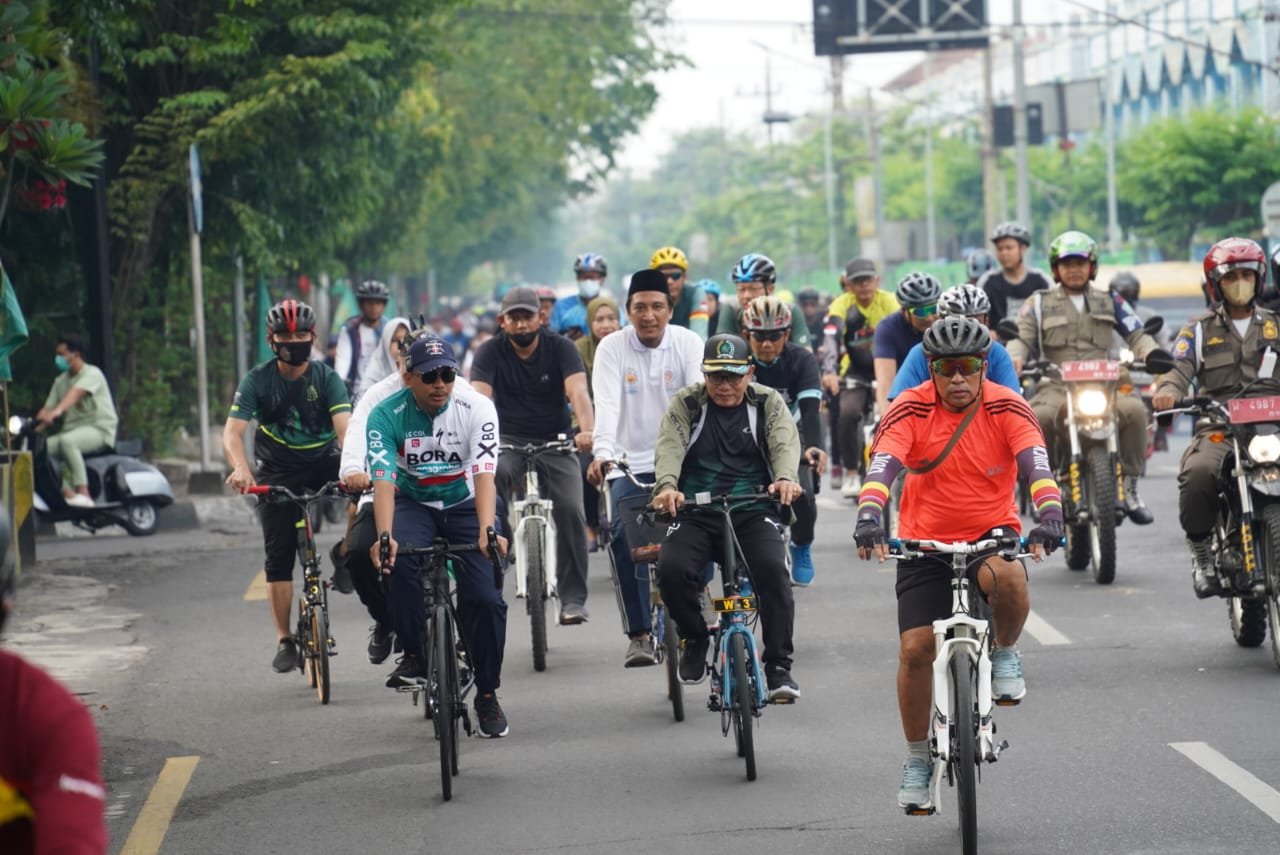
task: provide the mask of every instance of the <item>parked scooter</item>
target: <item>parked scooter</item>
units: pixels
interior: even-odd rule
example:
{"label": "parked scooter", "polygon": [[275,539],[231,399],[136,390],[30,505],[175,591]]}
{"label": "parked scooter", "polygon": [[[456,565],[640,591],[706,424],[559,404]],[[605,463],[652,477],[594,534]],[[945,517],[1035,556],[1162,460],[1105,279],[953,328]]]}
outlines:
{"label": "parked scooter", "polygon": [[85,456],[90,495],[95,507],[80,507],[67,504],[62,491],[60,466],[48,455],[46,434],[36,431],[35,419],[15,415],[9,419],[8,430],[16,449],[32,451],[34,474],[34,505],[40,521],[69,521],[91,532],[117,524],[136,536],[152,535],[158,528],[158,510],[170,504],[175,500],[170,486],[164,475],[155,467],[138,459],[142,443],[137,440],[119,442],[115,447]]}

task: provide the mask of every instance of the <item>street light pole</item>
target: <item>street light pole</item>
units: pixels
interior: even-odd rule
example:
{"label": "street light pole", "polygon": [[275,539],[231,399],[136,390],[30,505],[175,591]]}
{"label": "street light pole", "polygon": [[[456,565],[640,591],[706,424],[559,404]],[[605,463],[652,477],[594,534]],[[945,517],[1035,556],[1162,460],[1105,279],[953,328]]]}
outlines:
{"label": "street light pole", "polygon": [[1105,41],[1105,66],[1107,70],[1103,78],[1104,92],[1104,119],[1107,207],[1107,238],[1108,248],[1112,253],[1118,250],[1122,239],[1118,222],[1118,209],[1115,154],[1116,134],[1111,78],[1114,73],[1112,59],[1111,35],[1114,24],[1113,5],[1109,0],[1106,6],[1107,23],[1104,37]]}
{"label": "street light pole", "polygon": [[[1029,227],[1031,220],[1030,212],[1026,101],[1023,42],[1024,37],[1021,0],[1013,0],[1012,54],[1014,85],[1014,106],[1013,110],[1016,175],[1016,216],[1018,221]],[[1060,130],[1064,136],[1066,129]]]}
{"label": "street light pole", "polygon": [[829,111],[825,116],[824,125],[824,153],[828,251],[828,270],[833,271],[838,270],[835,192],[836,180],[833,159],[832,123],[834,119]]}
{"label": "street light pole", "polygon": [[936,235],[935,198],[933,152],[933,125],[931,87],[931,53],[926,52],[924,59],[924,81],[926,86],[924,110],[925,114],[924,168],[925,172],[926,220],[926,240],[927,258],[931,262],[938,258]]}

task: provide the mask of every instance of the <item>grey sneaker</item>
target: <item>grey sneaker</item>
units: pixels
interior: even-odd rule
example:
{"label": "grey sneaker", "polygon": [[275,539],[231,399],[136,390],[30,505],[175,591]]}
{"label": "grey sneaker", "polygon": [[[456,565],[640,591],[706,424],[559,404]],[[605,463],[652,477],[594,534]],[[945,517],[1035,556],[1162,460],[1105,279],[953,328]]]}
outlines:
{"label": "grey sneaker", "polygon": [[898,794],[898,806],[908,811],[924,811],[931,810],[930,784],[933,772],[933,762],[910,756],[904,764],[902,778]]}
{"label": "grey sneaker", "polygon": [[587,622],[589,615],[585,605],[574,603],[568,603],[563,605],[560,614],[559,621],[561,625],[578,625]]}
{"label": "grey sneaker", "polygon": [[651,636],[647,634],[631,638],[624,659],[624,666],[628,668],[650,666],[657,664]]}
{"label": "grey sneaker", "polygon": [[1019,703],[1026,694],[1026,689],[1020,654],[1016,647],[1009,648],[997,648],[991,655],[992,692],[993,700],[1002,705],[1011,705]]}

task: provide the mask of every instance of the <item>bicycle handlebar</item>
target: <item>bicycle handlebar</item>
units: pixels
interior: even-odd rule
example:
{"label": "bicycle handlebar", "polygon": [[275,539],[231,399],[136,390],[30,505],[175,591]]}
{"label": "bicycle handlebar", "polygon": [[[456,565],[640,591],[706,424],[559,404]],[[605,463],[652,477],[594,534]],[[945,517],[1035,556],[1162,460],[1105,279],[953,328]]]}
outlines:
{"label": "bicycle handlebar", "polygon": [[[431,545],[419,547],[405,547],[397,550],[398,556],[438,556],[482,551],[478,543],[457,544],[448,542],[438,537]],[[503,580],[503,574],[498,547],[496,529],[491,526],[486,529],[486,546],[487,554],[494,572],[495,587],[501,589]],[[379,536],[379,566],[385,570],[390,566],[390,534],[385,532]]]}
{"label": "bicycle handlebar", "polygon": [[290,488],[282,485],[254,485],[241,489],[241,493],[245,495],[256,495],[281,498],[303,503],[307,503],[332,496],[346,494],[347,490],[346,485],[340,481],[332,481],[325,484],[315,492],[294,493]]}
{"label": "bicycle handlebar", "polygon": [[920,557],[931,554],[961,554],[968,555],[995,549],[1004,558],[1021,558],[1034,557],[1034,554],[1028,551],[1029,541],[1026,537],[992,537],[972,542],[957,541],[951,542],[923,539],[903,539],[893,538],[888,540],[889,553],[888,557],[899,560]]}
{"label": "bicycle handlebar", "polygon": [[604,473],[607,474],[609,470],[615,468],[619,471],[634,485],[641,488],[648,489],[653,488],[653,484],[640,481],[633,473],[625,457],[623,458],[602,458],[601,460]]}
{"label": "bicycle handlebar", "polygon": [[573,440],[562,436],[556,440],[544,441],[536,441],[520,444],[505,442],[499,443],[499,450],[513,452],[523,455],[535,456],[542,453],[572,453],[576,451],[576,446]]}

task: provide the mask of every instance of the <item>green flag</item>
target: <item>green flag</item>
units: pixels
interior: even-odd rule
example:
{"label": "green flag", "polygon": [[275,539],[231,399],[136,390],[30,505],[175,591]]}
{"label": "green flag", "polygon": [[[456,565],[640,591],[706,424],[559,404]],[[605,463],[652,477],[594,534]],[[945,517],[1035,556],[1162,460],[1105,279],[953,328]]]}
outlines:
{"label": "green flag", "polygon": [[13,287],[6,272],[0,266],[0,287],[3,293],[0,297],[0,382],[10,382],[12,378],[9,356],[29,340],[27,325]]}

